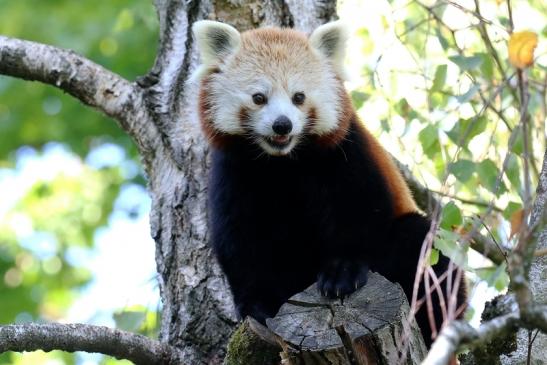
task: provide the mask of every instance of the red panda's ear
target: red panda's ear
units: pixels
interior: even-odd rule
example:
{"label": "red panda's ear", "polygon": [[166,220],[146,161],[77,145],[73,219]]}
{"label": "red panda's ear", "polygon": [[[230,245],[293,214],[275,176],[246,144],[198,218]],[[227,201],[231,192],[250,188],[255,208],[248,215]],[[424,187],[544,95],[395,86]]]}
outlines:
{"label": "red panda's ear", "polygon": [[205,20],[204,20],[193,23],[192,30],[197,43],[203,65],[207,67],[217,64],[227,56],[237,51],[240,45],[240,34],[236,29],[229,25],[220,22]]}
{"label": "red panda's ear", "polygon": [[343,66],[345,54],[346,43],[349,36],[349,32],[345,24],[340,21],[334,21],[320,26],[314,30],[309,39],[310,44],[317,52],[330,60],[342,77],[345,76],[344,66]]}

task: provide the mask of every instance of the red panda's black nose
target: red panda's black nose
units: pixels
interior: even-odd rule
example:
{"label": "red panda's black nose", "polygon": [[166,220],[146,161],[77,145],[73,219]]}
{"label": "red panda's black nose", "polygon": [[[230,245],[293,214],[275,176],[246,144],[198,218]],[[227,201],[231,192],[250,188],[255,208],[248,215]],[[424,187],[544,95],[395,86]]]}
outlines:
{"label": "red panda's black nose", "polygon": [[274,122],[272,126],[273,131],[277,134],[281,135],[285,135],[291,132],[292,128],[292,124],[291,120],[287,117],[283,115],[280,115]]}

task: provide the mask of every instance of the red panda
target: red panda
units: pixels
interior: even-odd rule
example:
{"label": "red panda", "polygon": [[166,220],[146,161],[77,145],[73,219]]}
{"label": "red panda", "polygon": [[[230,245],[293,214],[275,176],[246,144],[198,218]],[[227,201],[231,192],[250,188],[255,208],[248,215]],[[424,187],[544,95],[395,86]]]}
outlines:
{"label": "red panda", "polygon": [[[404,180],[388,154],[358,119],[343,84],[343,62],[347,32],[340,22],[333,22],[319,27],[309,36],[291,29],[265,28],[240,33],[229,25],[211,21],[199,21],[192,26],[202,63],[194,78],[200,81],[199,115],[203,131],[212,147],[208,210],[213,250],[229,282],[238,314],[242,317],[249,315],[262,322],[275,315],[280,306],[291,296],[315,282],[323,295],[333,298],[346,296],[366,284],[368,270],[372,269],[401,284],[407,296],[411,298],[416,269],[423,240],[430,228],[430,221],[420,213]],[[431,332],[424,309],[416,316],[427,344],[431,344]],[[439,275],[447,269],[449,260],[442,255],[434,269]],[[434,311],[437,325],[442,322],[442,312],[437,307]],[[460,303],[466,299],[460,294]]]}

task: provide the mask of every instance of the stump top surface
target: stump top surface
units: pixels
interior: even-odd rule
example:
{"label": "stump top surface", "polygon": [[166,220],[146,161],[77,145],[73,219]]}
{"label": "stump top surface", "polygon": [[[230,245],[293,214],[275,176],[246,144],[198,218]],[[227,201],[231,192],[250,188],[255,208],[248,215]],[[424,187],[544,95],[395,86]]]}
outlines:
{"label": "stump top surface", "polygon": [[268,327],[286,342],[301,350],[313,350],[343,347],[341,332],[345,332],[352,340],[368,335],[382,327],[387,326],[400,319],[400,310],[405,299],[404,294],[398,284],[392,283],[377,273],[370,272],[367,284],[345,299],[329,299],[321,296],[315,283],[304,291],[293,296],[280,309],[275,317],[267,320]]}

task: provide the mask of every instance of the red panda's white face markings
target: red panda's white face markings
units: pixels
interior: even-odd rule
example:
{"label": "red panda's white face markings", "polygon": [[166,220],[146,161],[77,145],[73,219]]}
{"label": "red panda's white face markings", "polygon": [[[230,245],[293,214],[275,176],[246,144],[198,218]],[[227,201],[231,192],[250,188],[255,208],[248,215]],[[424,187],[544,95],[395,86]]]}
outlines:
{"label": "red panda's white face markings", "polygon": [[341,98],[341,63],[345,33],[338,23],[331,23],[317,29],[309,39],[302,33],[288,29],[269,28],[253,30],[240,34],[233,28],[222,23],[203,21],[194,24],[194,32],[201,52],[203,64],[198,74],[202,83],[202,90],[200,94],[201,118],[209,140],[222,136],[246,136],[270,155],[284,155],[290,153],[306,135],[326,136],[339,128],[345,104]]}

